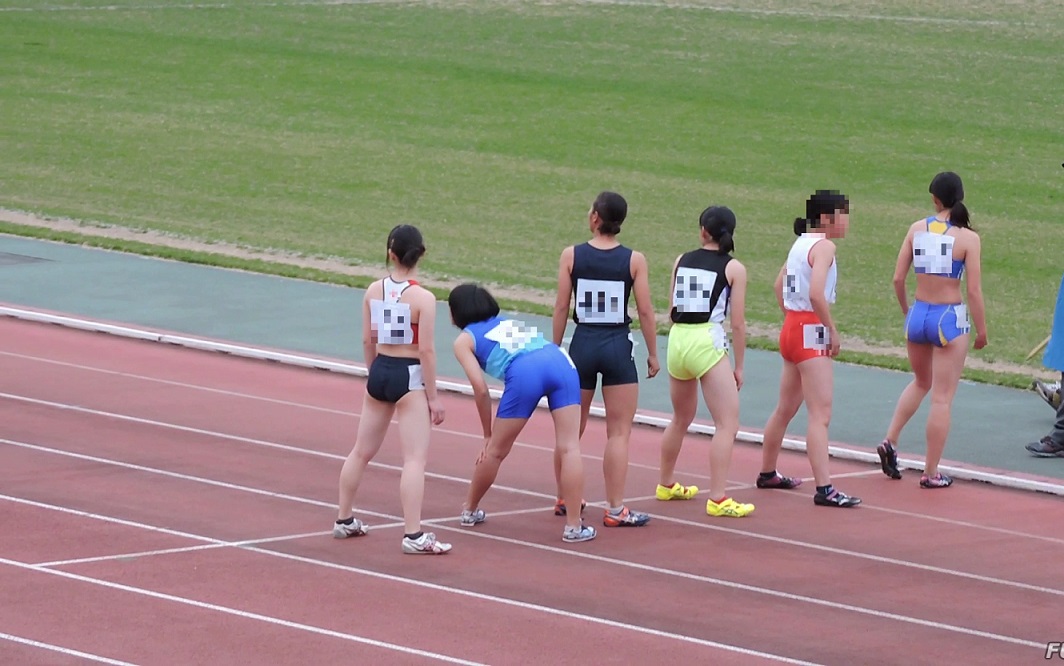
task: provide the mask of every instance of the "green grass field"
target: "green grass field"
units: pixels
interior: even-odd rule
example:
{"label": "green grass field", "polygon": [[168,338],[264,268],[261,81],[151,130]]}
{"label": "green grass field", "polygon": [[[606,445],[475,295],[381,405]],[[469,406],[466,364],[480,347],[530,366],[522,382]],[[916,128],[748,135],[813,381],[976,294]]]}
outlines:
{"label": "green grass field", "polygon": [[751,270],[750,317],[759,323],[779,322],[771,284],[792,239],[791,223],[814,188],[839,188],[851,197],[852,230],[839,249],[841,281],[837,314],[843,333],[877,344],[900,344],[900,317],[889,282],[899,243],[909,223],[931,211],[927,185],[936,171],[955,170],[965,178],[967,203],[984,241],[984,280],[991,344],[977,358],[1018,362],[1047,332],[1060,275],[1064,189],[1060,46],[1064,41],[1064,12],[1056,2],[821,2],[619,3],[535,2],[165,2],[142,0],[95,2],[0,0],[0,207],[199,238],[380,266],[387,229],[402,221],[419,225],[427,237],[426,274],[550,290],[561,248],[587,238],[586,211],[597,191],[610,188],[627,196],[631,209],[621,239],[649,256],[656,302],[664,308],[670,262],[697,240],[697,215],[707,204],[726,203],[738,213],[737,255]]}

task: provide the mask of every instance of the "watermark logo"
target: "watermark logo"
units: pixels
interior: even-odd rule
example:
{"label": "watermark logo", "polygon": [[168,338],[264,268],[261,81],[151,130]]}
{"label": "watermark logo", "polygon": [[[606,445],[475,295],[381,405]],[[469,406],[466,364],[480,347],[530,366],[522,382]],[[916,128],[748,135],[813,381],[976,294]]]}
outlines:
{"label": "watermark logo", "polygon": [[1064,659],[1064,642],[1047,642],[1044,659],[1049,660],[1055,658],[1060,659]]}

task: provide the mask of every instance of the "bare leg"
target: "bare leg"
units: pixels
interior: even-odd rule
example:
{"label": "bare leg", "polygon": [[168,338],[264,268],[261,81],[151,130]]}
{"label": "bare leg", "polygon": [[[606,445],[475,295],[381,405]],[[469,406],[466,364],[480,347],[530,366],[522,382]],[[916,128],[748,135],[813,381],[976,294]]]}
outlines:
{"label": "bare leg", "polygon": [[802,379],[796,365],[784,360],[781,378],[778,404],[766,423],[763,437],[761,473],[770,473],[776,469],[779,454],[786,429],[802,404]]}
{"label": "bare leg", "polygon": [[604,386],[602,390],[606,414],[607,440],[603,463],[603,469],[608,505],[614,508],[623,506],[625,488],[629,459],[629,441],[638,398],[639,384],[624,384],[620,385]]}
{"label": "bare leg", "polygon": [[827,357],[820,357],[804,361],[797,366],[801,376],[802,391],[808,414],[808,422],[806,438],[807,456],[810,462],[817,487],[831,484],[828,449],[828,431],[831,417],[833,393],[833,361]]}
{"label": "bare leg", "polygon": [[414,534],[420,531],[421,515],[424,492],[425,470],[431,430],[431,423],[427,400],[423,391],[411,391],[397,402],[397,417],[403,456],[403,465],[400,482],[400,496],[404,517],[406,534]]}
{"label": "bare leg", "polygon": [[729,360],[726,356],[701,377],[700,381],[705,402],[712,416],[715,428],[710,450],[710,499],[717,503],[726,496],[726,488],[733,447],[739,424],[739,395]]}
{"label": "bare leg", "polygon": [[674,470],[687,430],[695,418],[697,410],[698,386],[696,380],[680,380],[670,376],[670,393],[673,410],[673,416],[663,435],[661,445],[659,480],[660,485],[670,488],[675,484]]}
{"label": "bare leg", "polygon": [[914,374],[914,378],[903,390],[899,397],[889,426],[886,435],[886,439],[896,446],[899,441],[900,435],[905,425],[909,422],[932,387],[932,357],[933,349],[932,345],[907,342],[908,358]]}
{"label": "bare leg", "polygon": [[938,474],[938,466],[944,450],[950,427],[952,402],[958,387],[968,349],[969,335],[965,334],[956,338],[944,347],[935,349],[932,364],[933,380],[931,394],[931,407],[926,428],[927,446],[925,472],[929,477]]}
{"label": "bare leg", "polygon": [[[590,407],[594,397],[595,391],[581,389],[581,398],[579,428],[579,437],[582,437],[589,417]],[[561,500],[564,496],[562,488],[561,476],[562,468],[562,455],[556,447],[554,454],[554,468],[557,490],[556,497]]]}
{"label": "bare leg", "polygon": [[[561,497],[569,507],[579,507],[583,497],[584,478],[579,446],[579,431],[580,413],[576,404],[551,411],[555,427],[556,449],[562,462],[561,473]],[[566,513],[566,523],[568,527],[579,530],[582,524],[579,510],[573,510]]]}
{"label": "bare leg", "polygon": [[343,464],[340,474],[339,483],[338,520],[345,520],[352,516],[354,499],[366,467],[379,450],[382,444],[395,408],[394,404],[378,401],[367,394],[364,399],[362,414],[359,421],[355,445]]}
{"label": "bare leg", "polygon": [[[464,509],[468,511],[476,511],[482,499],[496,479],[501,463],[509,454],[516,439],[527,422],[528,418],[496,418],[493,428],[492,434],[484,453],[478,460],[475,466],[473,475]],[[579,521],[579,511],[576,515]]]}

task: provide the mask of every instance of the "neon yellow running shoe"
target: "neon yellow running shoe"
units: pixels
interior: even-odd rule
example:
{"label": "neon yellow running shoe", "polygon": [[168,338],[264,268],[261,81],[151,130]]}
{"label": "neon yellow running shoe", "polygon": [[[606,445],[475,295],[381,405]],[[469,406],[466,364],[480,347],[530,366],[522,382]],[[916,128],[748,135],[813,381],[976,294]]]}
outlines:
{"label": "neon yellow running shoe", "polygon": [[740,503],[729,497],[724,499],[719,503],[712,500],[708,500],[706,510],[708,515],[718,517],[743,517],[753,512],[756,507],[752,504],[748,504]]}
{"label": "neon yellow running shoe", "polygon": [[671,487],[661,485],[657,485],[656,494],[656,498],[663,501],[674,500],[688,500],[694,498],[699,491],[698,487],[693,485],[689,486],[684,486],[678,483],[674,483]]}

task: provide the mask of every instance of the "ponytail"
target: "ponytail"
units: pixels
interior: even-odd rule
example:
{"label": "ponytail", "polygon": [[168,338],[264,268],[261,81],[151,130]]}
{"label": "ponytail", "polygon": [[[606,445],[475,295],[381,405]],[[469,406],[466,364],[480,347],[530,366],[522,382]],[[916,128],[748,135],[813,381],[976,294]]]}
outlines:
{"label": "ponytail", "polygon": [[957,200],[950,209],[950,224],[954,226],[970,229],[972,229],[969,212],[963,202]]}
{"label": "ponytail", "polygon": [[794,231],[795,235],[800,236],[807,231],[808,227],[808,220],[804,218],[795,218],[794,225]]}
{"label": "ponytail", "polygon": [[732,235],[729,231],[726,230],[722,232],[717,240],[719,247],[719,254],[730,254],[734,249],[734,241]]}
{"label": "ponytail", "polygon": [[399,264],[407,269],[414,268],[426,250],[421,232],[415,227],[411,225],[396,225],[389,234],[387,245],[388,251],[394,254]]}

